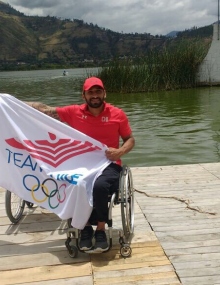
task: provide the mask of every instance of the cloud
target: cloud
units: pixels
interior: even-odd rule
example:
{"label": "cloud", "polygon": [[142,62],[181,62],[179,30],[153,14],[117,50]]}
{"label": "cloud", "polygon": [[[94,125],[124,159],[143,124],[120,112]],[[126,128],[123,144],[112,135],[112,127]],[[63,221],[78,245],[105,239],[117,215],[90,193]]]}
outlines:
{"label": "cloud", "polygon": [[8,3],[17,10],[26,14],[26,15],[53,16],[70,19],[79,19],[84,20],[84,22],[96,24],[101,27],[119,32],[130,33],[138,33],[165,34],[175,30],[184,30],[195,26],[200,27],[212,24],[213,22],[217,21],[218,10],[217,12],[218,4],[217,0],[202,0],[198,1],[192,0],[184,0],[180,1],[174,0],[113,0],[109,1],[97,0],[84,1],[78,0],[36,0],[32,1],[28,0],[6,0],[2,2]]}
{"label": "cloud", "polygon": [[18,6],[30,9],[37,8],[41,8],[39,9],[46,8],[53,8],[55,6],[59,5],[60,0],[52,0],[54,1],[48,0],[36,0],[32,1],[26,0],[15,0],[11,1],[6,1],[9,2],[13,5]]}

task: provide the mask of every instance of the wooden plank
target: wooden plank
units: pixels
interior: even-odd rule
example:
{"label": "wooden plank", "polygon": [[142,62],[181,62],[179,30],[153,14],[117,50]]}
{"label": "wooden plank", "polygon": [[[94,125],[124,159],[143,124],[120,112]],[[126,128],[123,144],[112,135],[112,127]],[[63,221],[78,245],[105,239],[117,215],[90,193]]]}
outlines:
{"label": "wooden plank", "polygon": [[144,262],[144,258],[155,258],[152,260],[156,261],[158,257],[159,259],[157,260],[164,260],[163,258],[161,259],[161,257],[166,257],[163,250],[161,246],[147,246],[143,244],[142,247],[136,247],[132,245],[132,255],[130,258],[126,259],[122,259],[120,255],[119,254],[119,249],[114,249],[106,253],[101,255],[96,255],[98,254],[91,255],[91,259],[94,264],[99,264],[100,261],[104,267],[105,263],[112,264],[112,260],[114,264],[126,264],[134,261],[137,262],[137,260],[141,260],[141,258]]}
{"label": "wooden plank", "polygon": [[[22,220],[18,223],[21,224],[26,224],[36,222],[36,221],[41,222],[46,222],[51,221],[49,222],[56,221],[60,221],[61,223],[61,219],[56,215],[52,213],[43,214],[45,213],[43,213],[27,214],[25,211]],[[11,223],[7,216],[2,215],[0,218],[0,224],[3,225],[10,225]],[[1,214],[1,210],[0,212]]]}
{"label": "wooden plank", "polygon": [[79,263],[81,264],[68,265],[46,266],[39,267],[33,268],[6,271],[2,271],[1,274],[1,284],[3,285],[16,284],[23,284],[32,282],[52,280],[56,280],[66,278],[68,278],[84,276],[88,275],[88,276],[92,274],[91,265],[88,263],[83,264]]}
{"label": "wooden plank", "polygon": [[12,233],[11,230],[9,235],[6,229],[6,231],[5,234],[0,235],[1,239],[0,245],[12,244],[13,243],[17,244],[22,243],[20,244],[27,243],[31,243],[35,242],[35,243],[43,241],[53,241],[58,239],[62,239],[65,240],[66,238],[66,233],[65,231],[61,229],[61,230],[48,231],[40,232],[21,233],[17,233],[17,227],[19,227],[19,224],[15,229]]}
{"label": "wooden plank", "polygon": [[180,255],[197,254],[208,254],[213,253],[220,252],[220,246],[205,246],[201,247],[194,247],[186,248],[170,249],[165,248],[166,252],[167,255],[170,256]]}
{"label": "wooden plank", "polygon": [[125,277],[123,276],[129,277],[129,276],[133,278],[140,275],[142,276],[146,275],[155,274],[166,273],[163,275],[169,274],[174,272],[173,269],[173,267],[169,265],[163,265],[165,266],[150,267],[146,266],[148,267],[143,266],[141,267],[130,268],[119,270],[111,270],[111,269],[108,271],[95,271],[94,273],[95,279],[112,279],[113,276],[114,281],[118,276],[118,278]]}
{"label": "wooden plank", "polygon": [[220,260],[220,252],[215,252],[217,253],[213,253],[197,254],[193,254],[173,256],[170,255],[169,258],[170,262],[176,264],[176,263],[185,262],[195,262],[209,260]]}
{"label": "wooden plank", "polygon": [[63,250],[64,246],[64,241],[66,240],[58,239],[57,240],[48,242],[42,241],[43,242],[33,243],[13,244],[9,244],[2,246],[0,246],[0,256],[2,257],[16,255],[20,256],[21,255],[25,254],[27,255],[36,253],[36,251],[39,253],[50,253],[58,251]]}
{"label": "wooden plank", "polygon": [[[157,267],[157,268],[163,266],[170,265],[170,263],[168,259],[167,258],[163,260],[161,260],[149,261],[149,259],[145,261],[139,262],[138,263],[138,259],[136,263],[135,262],[133,259],[131,263],[115,264],[109,265],[111,264],[105,265],[107,266],[101,264],[94,266],[94,262],[93,265],[93,269],[95,272],[106,271],[118,271],[131,269],[146,268],[144,267],[148,268]],[[171,265],[172,269],[171,272],[173,269],[173,267]],[[142,258],[141,255],[140,258]]]}
{"label": "wooden plank", "polygon": [[189,284],[198,285],[215,285],[219,284],[220,276],[220,274],[217,273],[215,276],[208,276],[196,277],[198,276],[190,277],[182,277],[181,279],[183,284],[185,285]]}
{"label": "wooden plank", "polygon": [[[193,230],[188,231],[187,229],[179,231],[174,229],[172,232],[172,236],[176,237],[181,236],[185,236],[190,235],[188,236],[194,235],[207,234],[205,233],[209,234],[214,233],[219,233],[220,231],[220,227],[216,228],[212,228],[206,229],[207,228],[203,229]],[[157,232],[157,237],[163,237],[167,235],[167,232]]]}
{"label": "wooden plank", "polygon": [[[1,239],[0,246],[10,245],[14,243],[17,244],[32,243],[34,242],[35,244],[40,242],[47,241],[55,241],[60,239],[64,242],[67,238],[65,230],[57,230],[51,231],[37,232],[23,233],[19,233],[15,232],[17,231],[16,229],[13,233],[9,234],[1,235]],[[148,242],[146,243],[157,241],[157,239],[153,231],[148,231],[141,226],[142,227],[138,230],[139,231],[134,233],[134,235],[132,239],[132,243],[136,246],[144,246],[143,242]],[[115,245],[119,248],[119,241],[118,243],[119,235],[118,230],[113,230],[113,245]]]}
{"label": "wooden plank", "polygon": [[178,241],[178,243],[170,242],[163,242],[163,248],[167,249],[165,250],[174,249],[185,249],[201,247],[218,246],[220,246],[220,239],[206,239],[208,240],[192,241]]}
{"label": "wooden plank", "polygon": [[[11,227],[5,226],[4,225],[0,227],[0,234],[3,234],[7,232],[7,234],[17,233],[22,232],[22,233],[39,232],[52,231],[60,229],[64,229],[63,230],[67,229],[67,226],[66,221],[62,221],[58,220],[59,221],[49,221],[30,223],[27,224],[23,223],[19,223],[19,226],[16,225]],[[15,230],[16,228],[16,232]]]}
{"label": "wooden plank", "polygon": [[[96,285],[111,284],[128,284],[128,282],[133,282],[133,284],[137,284],[137,282],[141,281],[145,281],[144,285],[148,283],[145,283],[150,280],[155,282],[152,284],[157,284],[157,280],[169,278],[173,278],[175,283],[176,284],[180,284],[174,272],[161,272],[151,273],[145,274],[145,268],[141,271],[135,270],[131,272],[133,275],[127,275],[128,271],[124,272],[122,270],[121,274],[116,277],[112,277],[117,272],[113,272],[111,276],[107,278],[106,277],[100,278],[94,276],[94,281]],[[107,276],[107,271],[106,274]]]}
{"label": "wooden plank", "polygon": [[69,278],[53,280],[46,281],[46,280],[28,283],[24,283],[21,285],[26,285],[24,284],[31,285],[29,284],[34,285],[93,285],[93,277],[91,276],[81,276],[79,277],[73,278]]}
{"label": "wooden plank", "polygon": [[[219,268],[220,264],[220,259],[212,260],[208,259],[210,260],[204,260],[185,262],[177,262],[175,266],[175,268],[177,271],[182,270],[201,269],[199,270],[202,272],[204,268],[211,268],[216,269],[214,268]],[[216,272],[217,274],[217,271]]]}
{"label": "wooden plank", "polygon": [[[121,283],[120,280],[121,279],[117,280],[114,281],[114,285],[121,284],[132,285],[136,284],[134,285],[180,285],[179,281],[176,281],[176,278],[169,278],[168,276],[168,278],[148,280],[144,279],[145,280],[141,280],[129,281],[127,279],[126,283]],[[97,284],[104,284],[102,283],[94,283]],[[80,283],[79,285],[81,285]]]}
{"label": "wooden plank", "polygon": [[171,226],[169,225],[175,226],[184,225],[182,226],[188,227],[188,225],[193,225],[191,224],[198,225],[202,225],[206,227],[211,221],[211,225],[213,223],[220,223],[220,216],[204,217],[203,219],[196,217],[192,216],[191,219],[182,219],[180,223],[179,220],[180,219],[172,219],[172,221],[171,221],[166,218],[160,218],[159,220],[155,220],[153,221],[154,225],[154,227],[167,226],[165,225]]}
{"label": "wooden plank", "polygon": [[[212,220],[217,220],[219,219],[219,215],[214,216],[205,214],[195,213],[196,212],[191,213],[190,211],[187,211],[187,213],[183,213],[183,215],[177,215],[170,218],[170,216],[166,217],[165,214],[163,217],[162,214],[159,218],[155,215],[150,214],[148,215],[147,211],[143,210],[143,212],[146,216],[148,218],[149,222],[155,223],[170,223],[174,224],[174,225],[178,223],[178,224],[190,222],[194,222],[195,224],[199,221],[203,221],[204,224],[212,222]],[[150,215],[150,220],[149,218]]]}
{"label": "wooden plank", "polygon": [[159,232],[166,232],[173,231],[173,230],[175,226],[175,231],[185,231],[187,227],[188,232],[189,231],[199,230],[203,230],[205,226],[206,229],[212,229],[213,227],[218,228],[220,228],[220,220],[218,223],[216,222],[209,223],[201,222],[201,220],[196,223],[195,223],[191,221],[191,223],[189,222],[182,224],[182,223],[178,225],[176,223],[174,227],[173,224],[169,223],[171,224],[164,226],[153,226],[154,231]]}
{"label": "wooden plank", "polygon": [[216,233],[212,234],[208,234],[192,235],[182,236],[176,237],[178,236],[172,236],[171,234],[166,236],[162,237],[159,239],[163,246],[164,241],[165,242],[171,242],[175,243],[182,242],[191,242],[198,241],[211,240],[220,239],[220,233]]}
{"label": "wooden plank", "polygon": [[[11,256],[1,257],[0,270],[2,271],[22,269],[26,268],[31,270],[31,268],[45,266],[55,266],[63,264],[75,264],[77,265],[83,262],[90,261],[89,255],[88,254],[80,253],[78,257],[76,258],[70,258],[68,254],[66,249],[62,248],[64,249],[59,251],[54,251],[50,253],[41,253],[37,254],[35,249],[35,253],[31,255],[27,255],[26,253],[23,253],[23,255],[17,255],[19,256],[13,255]],[[67,276],[62,276],[65,277],[69,277]]]}

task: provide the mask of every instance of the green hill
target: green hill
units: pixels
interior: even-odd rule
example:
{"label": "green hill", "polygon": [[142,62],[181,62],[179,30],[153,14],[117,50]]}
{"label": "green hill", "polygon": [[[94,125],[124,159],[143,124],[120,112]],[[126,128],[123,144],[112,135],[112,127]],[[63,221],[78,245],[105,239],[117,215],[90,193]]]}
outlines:
{"label": "green hill", "polygon": [[68,19],[62,20],[55,17],[49,17],[27,16],[15,10],[11,6],[0,1],[0,69],[9,68],[10,65],[36,65],[39,67],[46,64],[55,64],[68,66],[98,65],[116,57],[122,58],[131,57],[144,56],[149,50],[162,48],[166,43],[167,39],[165,36],[155,37],[148,33],[142,34],[125,34],[119,33],[103,28],[101,28],[96,25],[86,23],[81,20],[74,19],[73,21]]}

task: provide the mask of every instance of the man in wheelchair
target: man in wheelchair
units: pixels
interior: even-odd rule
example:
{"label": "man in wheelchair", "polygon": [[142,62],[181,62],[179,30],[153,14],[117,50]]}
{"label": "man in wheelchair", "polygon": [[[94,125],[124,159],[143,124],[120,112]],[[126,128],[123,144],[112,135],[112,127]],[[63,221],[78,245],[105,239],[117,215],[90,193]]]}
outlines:
{"label": "man in wheelchair", "polygon": [[[91,217],[82,231],[81,229],[81,238],[79,244],[80,249],[84,251],[90,250],[92,248],[98,251],[105,251],[109,247],[105,231],[105,225],[108,220],[108,197],[118,186],[121,169],[121,157],[132,149],[135,143],[127,116],[122,110],[110,104],[105,102],[106,96],[106,92],[102,81],[96,77],[91,77],[86,79],[83,85],[82,97],[85,103],[81,105],[70,105],[62,107],[53,107],[37,102],[26,102],[27,104],[40,111],[56,119],[66,123],[72,127],[108,146],[108,150],[106,150],[106,156],[112,163],[108,165],[94,183],[93,193],[94,209],[96,217],[97,225],[95,233],[91,224]],[[92,244],[93,236],[95,237],[95,245]],[[123,143],[120,147],[120,139],[124,140]]]}

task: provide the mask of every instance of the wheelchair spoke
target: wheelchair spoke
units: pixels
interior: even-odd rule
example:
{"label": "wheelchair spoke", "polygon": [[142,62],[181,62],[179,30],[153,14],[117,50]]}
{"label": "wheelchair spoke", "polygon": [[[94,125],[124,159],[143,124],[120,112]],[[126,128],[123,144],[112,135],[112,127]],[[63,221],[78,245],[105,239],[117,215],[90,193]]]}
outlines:
{"label": "wheelchair spoke", "polygon": [[134,227],[134,195],[132,177],[130,169],[127,167],[123,167],[120,184],[120,189],[121,207],[122,221],[123,231],[126,238],[127,238],[133,233]]}
{"label": "wheelchair spoke", "polygon": [[19,197],[15,194],[7,190],[5,196],[5,205],[6,213],[11,222],[15,224],[21,219],[24,209],[25,205],[25,201]]}

